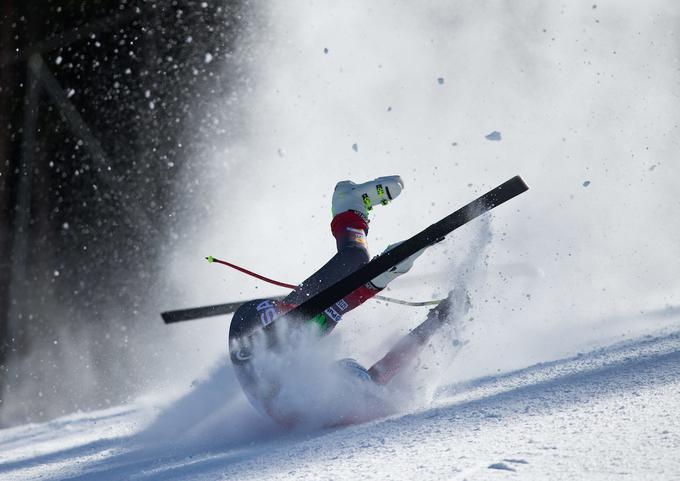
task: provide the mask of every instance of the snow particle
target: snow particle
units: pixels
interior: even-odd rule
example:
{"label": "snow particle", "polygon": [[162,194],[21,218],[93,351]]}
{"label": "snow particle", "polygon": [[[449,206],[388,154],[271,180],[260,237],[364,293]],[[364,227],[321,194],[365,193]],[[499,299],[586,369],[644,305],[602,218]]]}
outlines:
{"label": "snow particle", "polygon": [[583,187],[588,187],[591,183],[591,181],[587,180],[582,183]]}
{"label": "snow particle", "polygon": [[66,94],[68,99],[69,98],[70,98],[75,94],[75,90],[73,89],[68,89]]}
{"label": "snow particle", "polygon": [[204,57],[204,63],[208,64],[208,63],[212,62],[213,58],[213,55],[209,53],[206,53]]}
{"label": "snow particle", "polygon": [[352,145],[352,149],[356,152],[358,152],[358,145],[359,144],[355,143]]}
{"label": "snow particle", "polygon": [[62,225],[62,229],[64,230],[68,230],[70,226],[69,226],[68,222],[64,222]]}
{"label": "snow particle", "polygon": [[56,65],[60,65],[62,63],[63,59],[61,56],[58,56],[55,60]]}
{"label": "snow particle", "polygon": [[501,132],[497,131],[493,131],[485,136],[486,139],[492,141],[500,141],[502,138]]}
{"label": "snow particle", "polygon": [[443,85],[444,83],[444,79],[443,77],[439,77],[437,80],[437,81],[439,85]]}
{"label": "snow particle", "polygon": [[329,53],[329,49],[328,48],[324,48],[323,50],[324,54],[328,54]]}
{"label": "snow particle", "polygon": [[388,106],[387,111],[390,112],[392,111],[392,107],[390,106]]}
{"label": "snow particle", "polygon": [[54,278],[55,277],[58,277],[60,274],[61,273],[57,270],[56,269],[53,273]]}

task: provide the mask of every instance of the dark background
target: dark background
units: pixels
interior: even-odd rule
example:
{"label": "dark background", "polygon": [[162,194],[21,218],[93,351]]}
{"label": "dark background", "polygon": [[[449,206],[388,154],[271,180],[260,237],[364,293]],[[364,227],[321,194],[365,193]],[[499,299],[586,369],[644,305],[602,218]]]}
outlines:
{"label": "dark background", "polygon": [[238,136],[238,111],[224,112],[218,120],[201,114],[215,98],[227,96],[248,79],[241,73],[240,58],[234,54],[237,40],[247,28],[247,2],[159,1],[30,1],[4,0],[0,9],[0,387],[0,426],[35,421],[75,410],[95,408],[124,401],[144,382],[133,364],[140,362],[139,351],[149,352],[161,340],[149,335],[146,327],[151,320],[145,307],[156,266],[173,244],[182,241],[177,212],[193,189],[191,155],[222,137]]}

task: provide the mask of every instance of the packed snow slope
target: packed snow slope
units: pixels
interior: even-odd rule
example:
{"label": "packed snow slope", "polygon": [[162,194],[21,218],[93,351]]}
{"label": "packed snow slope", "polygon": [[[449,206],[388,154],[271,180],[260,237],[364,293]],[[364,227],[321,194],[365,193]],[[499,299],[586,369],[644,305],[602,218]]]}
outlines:
{"label": "packed snow slope", "polygon": [[[183,205],[175,207],[179,227],[148,296],[155,311],[266,296],[283,292],[202,261],[206,254],[224,258],[285,282],[299,282],[333,256],[335,245],[329,231],[329,202],[335,182],[348,178],[360,182],[382,175],[401,174],[407,185],[395,203],[375,209],[368,238],[372,253],[411,235],[512,176],[521,173],[532,190],[472,223],[422,255],[408,276],[395,282],[388,295],[419,300],[437,297],[464,281],[473,303],[464,341],[469,341],[454,360],[419,374],[425,382],[423,398],[389,417],[346,428],[286,431],[257,415],[244,398],[229,366],[226,349],[228,316],[167,327],[149,318],[160,340],[138,364],[148,375],[150,396],[126,406],[0,431],[0,479],[164,480],[265,479],[613,479],[680,479],[680,334],[679,312],[680,232],[677,191],[680,99],[677,44],[680,8],[674,0],[585,2],[429,1],[292,1],[288,2],[249,2],[252,31],[236,54],[242,68],[224,74],[245,76],[228,99],[215,99],[214,110],[196,115],[198,147],[184,169]],[[348,355],[369,366],[398,338],[424,318],[425,310],[370,302],[345,317],[325,346],[335,359]],[[229,145],[213,145],[216,129],[237,132]],[[236,108],[242,125],[229,125],[225,119]],[[181,390],[180,394],[159,394],[160,388]]]}
{"label": "packed snow slope", "polygon": [[[506,373],[471,380],[441,389],[434,404],[429,408],[345,428],[287,432],[232,404],[224,418],[213,412],[213,430],[196,437],[191,430],[160,434],[155,425],[145,426],[153,407],[148,403],[65,417],[40,425],[29,425],[0,431],[0,480],[187,480],[278,479],[285,480],[420,479],[485,480],[492,479],[559,480],[590,479],[672,480],[680,477],[680,350],[680,321],[652,335]],[[169,409],[174,417],[188,408],[179,400]],[[656,315],[677,319],[679,312],[670,310]]]}

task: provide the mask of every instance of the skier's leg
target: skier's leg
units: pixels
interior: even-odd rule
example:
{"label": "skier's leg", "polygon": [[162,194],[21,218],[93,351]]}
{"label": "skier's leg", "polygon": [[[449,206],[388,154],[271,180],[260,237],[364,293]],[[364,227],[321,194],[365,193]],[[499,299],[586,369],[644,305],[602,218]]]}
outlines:
{"label": "skier's leg", "polygon": [[455,288],[450,292],[448,297],[434,308],[429,311],[426,320],[406,335],[381,359],[369,369],[368,373],[373,381],[378,384],[387,384],[400,370],[417,356],[428,341],[440,328],[452,322],[456,322],[467,313],[470,307],[470,299],[464,288]]}
{"label": "skier's leg", "polygon": [[[368,230],[368,211],[375,205],[386,205],[400,194],[403,188],[403,182],[399,176],[386,176],[361,184],[356,184],[350,181],[341,181],[336,185],[332,200],[333,219],[331,223],[331,231],[336,240],[337,254],[311,276],[300,284],[297,288],[282,301],[283,306],[294,306],[298,305],[359,268],[370,260],[366,238]],[[366,293],[362,298],[362,302],[371,296]]]}
{"label": "skier's leg", "polygon": [[328,262],[303,282],[283,300],[282,304],[295,306],[300,304],[340,279],[355,271],[370,260],[367,244],[366,236],[368,229],[368,224],[358,212],[350,210],[335,216],[331,224],[331,231],[336,240],[337,252]]}

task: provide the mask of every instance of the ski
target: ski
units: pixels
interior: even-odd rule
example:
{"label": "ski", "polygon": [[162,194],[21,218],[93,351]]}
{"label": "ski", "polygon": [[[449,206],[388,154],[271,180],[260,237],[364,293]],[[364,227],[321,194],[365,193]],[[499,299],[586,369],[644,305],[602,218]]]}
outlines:
{"label": "ski", "polygon": [[[175,310],[167,311],[161,313],[161,316],[165,324],[168,324],[208,317],[234,313],[243,303],[250,302],[247,300],[244,301],[236,302],[213,305]],[[282,296],[274,298],[279,300],[284,298]]]}
{"label": "ski", "polygon": [[451,214],[436,222],[394,248],[378,256],[354,272],[325,289],[280,317],[277,322],[273,322],[264,327],[265,331],[273,332],[275,324],[282,319],[295,319],[305,321],[312,318],[360,287],[422,249],[443,240],[447,234],[460,227],[479,216],[508,201],[526,191],[528,187],[520,176],[515,176]]}

